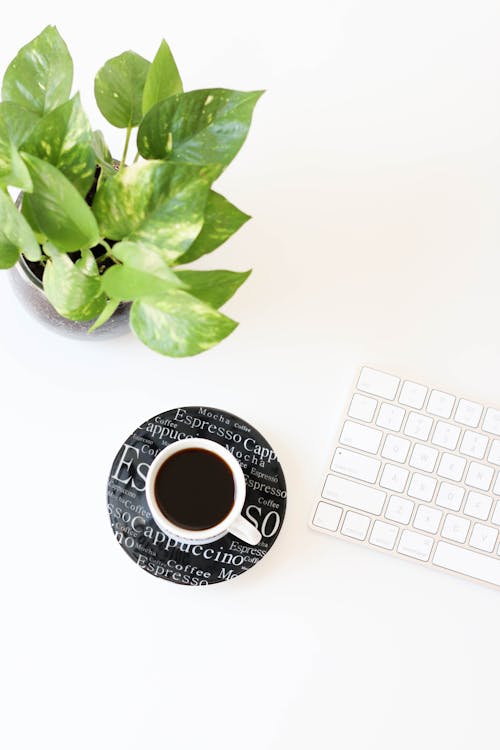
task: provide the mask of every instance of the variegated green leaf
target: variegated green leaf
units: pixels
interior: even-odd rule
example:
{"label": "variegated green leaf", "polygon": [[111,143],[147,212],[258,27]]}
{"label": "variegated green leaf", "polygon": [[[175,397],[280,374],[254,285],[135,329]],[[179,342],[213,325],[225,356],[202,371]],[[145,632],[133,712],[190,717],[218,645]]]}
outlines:
{"label": "variegated green leaf", "polygon": [[200,271],[184,270],[182,271],[177,271],[176,275],[185,286],[187,292],[217,309],[230,299],[238,289],[250,275],[251,271],[241,272],[236,272],[225,270],[214,270]]}
{"label": "variegated green leaf", "polygon": [[33,232],[26,220],[19,212],[8,195],[0,191],[0,268],[8,268],[15,264],[22,252],[29,260],[36,261],[40,259],[41,255],[40,247]]}
{"label": "variegated green leaf", "polygon": [[152,106],[172,95],[183,92],[182,82],[177,67],[170,49],[165,40],[162,40],[157,53],[149,69],[144,89],[143,98],[143,114],[150,110]]}
{"label": "variegated green leaf", "polygon": [[47,262],[43,277],[44,290],[47,297],[56,310],[63,316],[72,320],[90,320],[98,316],[106,304],[106,297],[102,292],[101,281],[100,277],[88,272],[85,260],[76,264],[65,254],[55,253]]}
{"label": "variegated green leaf", "polygon": [[113,125],[119,128],[133,127],[139,124],[142,116],[142,104],[143,94],[150,63],[139,55],[131,51],[127,51],[107,61],[96,75],[94,89],[96,100],[99,108],[104,117]]}

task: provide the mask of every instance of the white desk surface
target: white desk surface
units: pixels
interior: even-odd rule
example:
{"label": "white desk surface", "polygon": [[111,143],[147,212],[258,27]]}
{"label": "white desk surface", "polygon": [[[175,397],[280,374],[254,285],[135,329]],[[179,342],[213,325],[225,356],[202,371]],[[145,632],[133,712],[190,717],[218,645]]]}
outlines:
{"label": "white desk surface", "polygon": [[[91,93],[92,76],[105,59],[130,47],[150,57],[164,34],[174,50],[187,87],[265,88],[247,145],[219,183],[220,189],[255,218],[233,240],[198,267],[255,268],[250,280],[225,309],[242,323],[236,333],[209,354],[177,362],[149,352],[130,335],[106,344],[67,341],[39,327],[16,303],[5,275],[0,276],[2,519],[1,707],[0,742],[6,750],[175,747],[277,750],[303,747],[384,750],[434,748],[466,749],[498,746],[500,596],[496,591],[310,532],[306,521],[345,396],[357,366],[366,361],[486,402],[500,404],[500,44],[500,7],[497,2],[365,0],[262,2],[117,3],[89,0],[82,5],[31,1],[11,5],[0,29],[0,68],[49,21],[57,23],[74,56],[79,86],[92,119],[111,133],[96,112]],[[135,568],[113,540],[103,500],[107,475],[115,451],[136,424],[161,410],[192,403],[213,405],[238,413],[262,430],[279,452],[289,485],[288,511],[281,536],[261,566],[234,581],[202,590],[170,585]]]}

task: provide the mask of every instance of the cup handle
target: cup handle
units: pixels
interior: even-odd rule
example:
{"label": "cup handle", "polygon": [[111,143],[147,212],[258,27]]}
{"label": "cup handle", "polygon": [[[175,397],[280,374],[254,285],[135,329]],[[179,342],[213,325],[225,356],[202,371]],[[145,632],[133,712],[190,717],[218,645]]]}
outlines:
{"label": "cup handle", "polygon": [[246,543],[252,545],[257,545],[261,540],[261,534],[254,525],[240,515],[235,520],[229,528],[229,532],[233,534]]}

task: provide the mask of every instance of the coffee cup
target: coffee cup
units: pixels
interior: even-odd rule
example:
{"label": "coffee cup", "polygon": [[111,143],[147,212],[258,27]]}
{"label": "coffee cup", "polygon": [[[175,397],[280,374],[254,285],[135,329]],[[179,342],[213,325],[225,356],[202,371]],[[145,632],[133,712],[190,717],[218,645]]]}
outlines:
{"label": "coffee cup", "polygon": [[260,531],[241,515],[246,493],[246,484],[243,472],[236,458],[223,446],[213,441],[202,438],[189,438],[172,443],[159,452],[150,467],[146,479],[146,499],[153,518],[162,531],[180,542],[208,544],[230,532],[249,545],[257,545],[261,539]]}

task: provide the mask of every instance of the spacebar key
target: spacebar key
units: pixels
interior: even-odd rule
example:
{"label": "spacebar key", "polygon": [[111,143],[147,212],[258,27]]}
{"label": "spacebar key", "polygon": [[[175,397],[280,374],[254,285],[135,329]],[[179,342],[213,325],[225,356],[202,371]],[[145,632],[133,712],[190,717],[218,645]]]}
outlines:
{"label": "spacebar key", "polygon": [[438,542],[433,562],[436,565],[458,573],[464,574],[472,577],[495,585],[500,586],[500,559],[491,558],[467,549],[461,548],[445,542]]}

